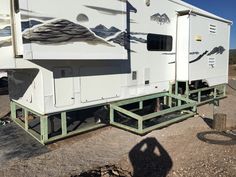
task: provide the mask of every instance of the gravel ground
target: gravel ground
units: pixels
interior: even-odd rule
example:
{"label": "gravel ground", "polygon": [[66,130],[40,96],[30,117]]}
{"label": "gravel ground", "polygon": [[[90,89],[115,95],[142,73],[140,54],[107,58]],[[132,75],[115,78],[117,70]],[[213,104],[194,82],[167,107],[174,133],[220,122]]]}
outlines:
{"label": "gravel ground", "polygon": [[[16,176],[27,177],[45,177],[49,176],[62,177],[79,177],[92,176],[115,177],[120,176],[151,177],[168,176],[172,177],[181,176],[194,176],[206,177],[219,176],[232,177],[236,176],[236,139],[235,132],[231,132],[231,136],[218,135],[217,133],[210,134],[207,133],[212,131],[209,125],[211,121],[213,113],[213,105],[204,105],[198,109],[199,115],[184,121],[159,130],[156,130],[142,137],[114,127],[106,127],[92,132],[77,136],[42,147],[36,141],[12,124],[9,124],[0,131],[0,177],[12,177]],[[220,107],[215,110],[226,113],[228,118],[227,123],[227,127],[232,130],[236,129],[236,113],[235,109],[236,101],[236,91],[228,87],[228,98],[221,101]],[[202,133],[206,132],[205,138],[231,143],[225,143],[214,144],[200,140],[197,136]],[[9,133],[9,139],[6,137]],[[1,100],[6,98],[0,97]]]}

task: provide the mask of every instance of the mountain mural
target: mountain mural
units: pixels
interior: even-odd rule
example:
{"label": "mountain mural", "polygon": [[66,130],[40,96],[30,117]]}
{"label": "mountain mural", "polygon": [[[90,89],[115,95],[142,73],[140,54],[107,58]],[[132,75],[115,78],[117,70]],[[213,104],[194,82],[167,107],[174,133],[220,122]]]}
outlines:
{"label": "mountain mural", "polygon": [[104,26],[104,25],[101,24],[95,27],[96,28],[91,28],[91,29],[94,33],[100,37],[105,38],[112,36],[121,31],[122,30],[117,29],[119,28],[113,27],[113,26],[109,28],[109,29]]}
{"label": "mountain mural", "polygon": [[22,28],[22,32],[27,29],[30,28],[31,28],[37,25],[42,24],[42,22],[40,21],[34,20],[30,20],[28,21],[22,21],[21,24]]}
{"label": "mountain mural", "polygon": [[146,43],[147,41],[147,40],[142,38],[138,38],[134,36],[126,34],[128,33],[126,32],[121,32],[120,34],[115,37],[111,39],[108,40],[118,44],[122,46],[125,46],[128,41],[132,42],[130,43],[135,43],[139,42],[142,43]]}
{"label": "mountain mural", "polygon": [[4,37],[11,36],[11,27],[9,26],[7,26],[2,29],[0,29],[0,37]]}
{"label": "mountain mural", "polygon": [[23,36],[24,43],[33,42],[33,43],[46,44],[51,44],[55,45],[55,44],[59,45],[71,42],[85,42],[92,45],[102,44],[105,45],[112,47],[112,45],[93,34],[89,29],[79,24],[74,23],[68,20],[62,19],[57,19],[57,20],[43,24],[35,28],[29,30],[24,33]]}
{"label": "mountain mural", "polygon": [[8,39],[4,40],[0,40],[0,48],[5,47],[11,46],[12,44],[12,43],[11,39]]}
{"label": "mountain mural", "polygon": [[155,14],[150,17],[151,21],[154,21],[161,25],[170,23],[170,20],[168,16],[167,17],[167,13],[166,15],[165,13],[161,15],[162,14],[157,13]]}
{"label": "mountain mural", "polygon": [[[42,22],[35,20],[30,20],[28,21],[22,21],[21,24],[22,28],[22,32],[27,29],[32,27],[36,25],[42,24]],[[11,36],[11,27],[9,26],[7,26],[2,29],[0,29],[0,37],[6,37]]]}
{"label": "mountain mural", "polygon": [[222,46],[218,46],[220,47],[215,47],[210,51],[212,52],[208,52],[210,53],[206,55],[210,56],[216,54],[223,54],[225,50],[226,49]]}

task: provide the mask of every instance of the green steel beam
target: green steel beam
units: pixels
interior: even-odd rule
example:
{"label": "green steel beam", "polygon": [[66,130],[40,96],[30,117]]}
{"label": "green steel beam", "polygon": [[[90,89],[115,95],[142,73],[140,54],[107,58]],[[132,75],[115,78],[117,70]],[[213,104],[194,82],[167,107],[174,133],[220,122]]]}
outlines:
{"label": "green steel beam", "polygon": [[110,123],[113,123],[114,121],[114,110],[112,106],[110,104]]}
{"label": "green steel beam", "polygon": [[138,120],[142,120],[142,116],[140,116],[134,113],[129,111],[117,106],[110,104],[110,107],[113,109],[126,115],[133,118],[134,119]]}
{"label": "green steel beam", "polygon": [[175,83],[175,95],[178,95],[178,85],[179,85],[177,80]]}
{"label": "green steel beam", "polygon": [[142,134],[142,131],[139,130],[126,125],[120,123],[114,122],[110,125],[112,125],[118,127],[122,129],[127,130],[131,132],[137,133],[138,134]]}
{"label": "green steel beam", "polygon": [[151,127],[147,128],[146,128],[141,132],[144,134],[159,128],[165,127],[171,124],[175,123],[179,121],[184,120],[195,115],[195,113],[190,113],[185,115],[169,120],[170,121],[166,121],[162,123],[160,123]]}
{"label": "green steel beam", "polygon": [[66,112],[62,112],[61,115],[61,124],[62,132],[62,136],[66,136],[67,134],[67,119]]}
{"label": "green steel beam", "polygon": [[190,90],[189,87],[189,83],[190,82],[186,81],[186,87],[185,94],[187,98],[189,98],[189,94]]}
{"label": "green steel beam", "polygon": [[93,130],[107,126],[106,124],[100,124],[102,123],[94,125],[93,126],[85,127],[79,129],[71,132],[68,132],[67,135],[60,135],[52,137],[45,141],[44,144],[52,143],[53,142],[58,140],[65,139],[65,138],[73,136],[79,134],[87,132]]}
{"label": "green steel beam", "polygon": [[219,97],[218,97],[207,100],[197,103],[197,106],[203,105],[213,101],[216,100],[218,100],[226,98],[228,96],[221,96]]}
{"label": "green steel beam", "polygon": [[180,99],[181,100],[186,102],[187,103],[195,103],[197,102],[190,99],[180,96],[171,94],[167,94],[167,96],[169,96],[178,100]]}
{"label": "green steel beam", "polygon": [[117,106],[121,106],[137,102],[141,101],[148,100],[164,96],[166,96],[167,92],[163,92],[161,93],[153,94],[139,97],[128,99],[115,102],[111,103],[113,105]]}
{"label": "green steel beam", "polygon": [[16,119],[17,118],[16,111],[16,104],[13,102],[10,103],[11,113],[11,117],[12,119]]}
{"label": "green steel beam", "polygon": [[156,117],[167,114],[178,111],[193,107],[194,107],[195,104],[191,103],[190,103],[180,106],[175,107],[167,109],[162,111],[156,112],[143,116],[143,121],[151,119],[155,117]]}
{"label": "green steel beam", "polygon": [[[170,83],[169,93],[165,92],[143,96],[136,98],[129,99],[115,102],[110,104],[110,124],[119,127],[136,133],[141,134],[145,133],[154,129],[160,128],[181,120],[185,119],[194,115],[194,112],[190,112],[189,114],[181,116],[165,122],[156,125],[148,128],[143,129],[143,121],[156,117],[178,111],[193,107],[192,108],[193,111],[196,111],[197,104],[198,105],[213,101],[216,99],[220,99],[225,98],[226,92],[226,85],[221,85],[213,87],[205,88],[192,91],[189,91],[186,86],[186,90],[187,96],[194,93],[198,93],[198,102],[199,100],[199,94],[201,98],[201,92],[207,90],[214,89],[214,98],[200,103],[189,99],[182,96],[172,94],[172,84]],[[93,126],[87,127],[71,132],[67,133],[67,124],[66,111],[61,113],[61,120],[62,134],[60,135],[49,138],[48,135],[48,116],[44,116],[19,104],[12,101],[11,104],[11,117],[15,123],[16,123],[32,136],[40,142],[44,144],[71,136],[105,126],[105,124],[98,124]],[[171,108],[166,110],[149,114],[144,116],[140,116],[130,111],[124,109],[118,106],[126,105],[137,102],[139,102],[139,109],[143,109],[143,101],[156,98],[161,98],[159,97],[164,97],[164,103],[167,104],[167,100]],[[138,129],[133,128],[116,122],[114,122],[114,112],[115,110],[124,114],[134,119],[138,120]],[[30,112],[40,117],[40,130],[41,134],[40,135],[36,132],[30,129],[28,123],[28,116]],[[22,108],[24,112],[25,118],[25,123],[18,119],[16,113],[17,107]],[[178,102],[178,106],[172,108],[172,100],[174,97]],[[222,96],[216,91],[222,91]],[[181,104],[182,101],[186,102],[186,104],[182,105]],[[176,87],[175,92],[178,91],[178,87]],[[188,82],[185,83],[188,84]]]}
{"label": "green steel beam", "polygon": [[167,105],[167,96],[164,96],[164,104]]}
{"label": "green steel beam", "polygon": [[24,125],[25,127],[25,125],[22,121],[16,118],[17,119],[13,119],[14,122],[20,127],[33,137],[35,139],[41,143],[43,144],[41,140],[41,138],[40,134],[39,134],[36,132],[30,129],[26,130],[25,129]]}
{"label": "green steel beam", "polygon": [[45,143],[48,139],[48,117],[46,116],[41,116],[40,119],[40,129],[41,139],[42,143]]}
{"label": "green steel beam", "polygon": [[139,108],[140,110],[143,109],[143,101],[140,101],[139,104]]}
{"label": "green steel beam", "polygon": [[39,117],[43,115],[41,114],[26,107],[21,105],[21,104],[14,102],[15,105],[25,110],[29,110],[27,111],[30,112],[36,115],[36,116],[40,116]]}
{"label": "green steel beam", "polygon": [[223,84],[221,85],[220,85],[209,87],[198,89],[189,91],[189,95],[190,94],[196,93],[200,91],[205,91],[210,90],[215,88],[219,88],[224,86],[224,84]]}
{"label": "green steel beam", "polygon": [[28,119],[29,114],[28,110],[24,109],[24,114],[25,128],[26,131],[29,129],[28,122],[29,117]]}

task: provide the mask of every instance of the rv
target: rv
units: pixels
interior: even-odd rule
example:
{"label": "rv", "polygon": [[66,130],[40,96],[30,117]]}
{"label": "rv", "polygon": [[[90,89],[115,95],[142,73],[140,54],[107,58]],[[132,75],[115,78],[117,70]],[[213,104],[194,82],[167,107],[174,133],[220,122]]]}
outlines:
{"label": "rv", "polygon": [[[141,134],[194,115],[197,105],[216,100],[225,97],[225,86],[228,81],[228,66],[230,27],[232,22],[205,11],[179,0],[78,0],[60,0],[0,0],[0,70],[8,73],[9,87],[9,93],[11,101],[11,116],[13,120],[41,142],[44,143],[102,126],[107,119],[110,124]],[[96,122],[92,125],[70,130],[71,113],[83,111],[73,120],[80,122],[86,110],[94,111],[98,118],[104,120],[100,123]],[[156,109],[144,115],[140,113],[153,99]],[[54,125],[56,120],[61,121],[57,134],[53,134]],[[32,129],[38,124],[38,130]],[[164,122],[159,121],[167,117]],[[166,116],[174,113],[174,116]]]}

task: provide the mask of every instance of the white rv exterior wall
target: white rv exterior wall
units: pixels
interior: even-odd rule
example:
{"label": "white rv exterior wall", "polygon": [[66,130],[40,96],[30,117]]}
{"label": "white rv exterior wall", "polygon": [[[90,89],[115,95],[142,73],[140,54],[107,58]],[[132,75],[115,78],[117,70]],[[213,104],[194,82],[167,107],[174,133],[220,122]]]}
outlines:
{"label": "white rv exterior wall", "polygon": [[190,33],[190,26],[189,15],[184,15],[186,16],[180,16],[178,17],[177,32],[177,44],[176,63],[176,79],[179,81],[188,81],[189,79],[189,62],[188,57],[189,59],[190,43],[189,39]]}
{"label": "white rv exterior wall", "polygon": [[[130,33],[133,37],[130,43],[130,51],[128,55],[124,47],[116,45],[118,50],[114,53],[107,50],[107,45],[101,50],[94,50],[95,56],[91,61],[91,55],[94,51],[88,52],[86,46],[84,49],[88,55],[81,54],[77,47],[71,47],[76,43],[60,45],[43,45],[39,47],[40,44],[24,44],[24,59],[16,59],[16,69],[10,75],[11,99],[29,108],[42,114],[46,114],[85,107],[88,107],[120,100],[161,92],[168,91],[169,87],[169,82],[175,81],[176,54],[177,30],[177,11],[191,10],[194,7],[166,0],[159,0],[151,1],[150,7],[146,5],[145,1],[130,0],[129,3],[135,8],[129,14]],[[68,9],[77,7],[78,14],[81,6],[76,6],[78,2],[89,3],[94,6],[104,4],[106,8],[122,3],[126,4],[126,1],[114,0],[109,0],[91,1],[80,1],[72,0],[68,1],[37,1],[37,4],[41,2],[46,2],[47,6],[40,7],[30,3],[36,0],[20,0],[21,4],[26,4],[25,9],[29,4],[30,10],[25,15],[35,16],[32,11],[40,11],[36,17],[41,19],[49,16],[53,18],[48,21],[49,22],[63,18],[77,24],[87,24],[77,22],[75,12]],[[148,51],[145,42],[140,42],[140,38],[146,40],[148,33],[168,35],[173,37],[172,51],[165,52],[157,51]],[[116,24],[121,25],[123,21],[117,21],[114,15],[110,15],[109,18],[95,16],[91,22],[92,26],[86,26],[90,28],[103,22],[108,28]],[[98,9],[90,8],[89,13],[93,14],[97,14]],[[107,13],[104,14],[104,9],[99,8],[101,13],[107,17]],[[47,5],[52,2],[57,5],[56,7]],[[133,73],[136,73],[136,79],[132,80]],[[34,29],[42,25],[38,24],[31,28]],[[150,17],[154,15],[157,17],[152,21]],[[22,75],[28,75],[30,72],[32,76],[25,77]],[[117,57],[117,51],[123,57]],[[55,48],[59,55],[55,56]],[[121,30],[126,29],[118,25]],[[109,53],[109,57],[103,57]],[[123,19],[122,14],[119,19]],[[26,32],[31,29],[25,29]],[[39,59],[48,59],[46,60],[37,60]],[[16,90],[21,88],[20,92]],[[185,73],[181,76],[185,77]],[[102,53],[97,54],[98,51]]]}
{"label": "white rv exterior wall", "polygon": [[[228,74],[229,52],[229,44],[230,24],[225,23],[212,19],[198,15],[191,15],[190,22],[190,52],[197,52],[202,55],[207,51],[207,53],[200,59],[195,62],[191,63],[195,58],[196,60],[197,55],[189,55],[189,80],[191,81],[204,79],[208,84],[210,86],[212,86],[224,83],[228,83]],[[215,30],[212,31],[216,33],[210,32],[210,25],[215,26]],[[201,38],[201,42],[196,40],[197,37]],[[211,61],[213,65],[211,67]]]}
{"label": "white rv exterior wall", "polygon": [[193,14],[187,15],[180,16],[178,21],[178,25],[177,54],[177,77],[176,77],[178,81],[192,81],[203,80],[207,82],[209,86],[219,85],[228,82],[228,68],[229,50],[229,46],[230,24],[226,23],[213,19],[199,15]]}

